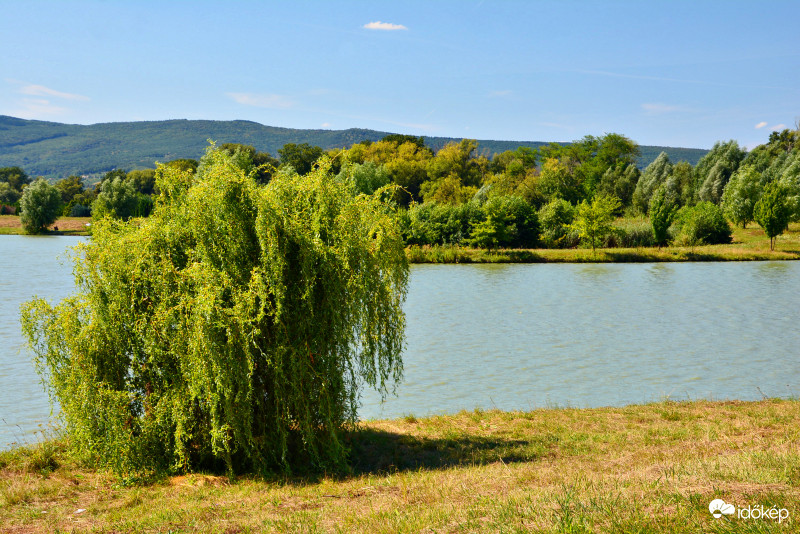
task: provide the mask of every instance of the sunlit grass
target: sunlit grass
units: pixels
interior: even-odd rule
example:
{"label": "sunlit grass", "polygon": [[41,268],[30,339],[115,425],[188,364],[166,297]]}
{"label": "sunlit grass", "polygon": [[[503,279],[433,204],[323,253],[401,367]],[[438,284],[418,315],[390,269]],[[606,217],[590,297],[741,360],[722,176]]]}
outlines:
{"label": "sunlit grass", "polygon": [[[800,402],[793,400],[766,400],[759,402],[668,402],[617,408],[579,409],[543,409],[530,412],[466,411],[454,415],[367,422],[351,436],[353,475],[341,477],[271,478],[245,476],[232,480],[213,473],[196,473],[130,485],[110,475],[86,467],[63,445],[55,446],[55,468],[41,470],[41,462],[29,460],[34,453],[13,451],[0,454],[0,531],[43,532],[82,530],[132,532],[559,532],[796,532],[800,510]],[[707,506],[715,497],[740,506],[785,506],[791,517],[781,524],[767,519],[712,518]]]}

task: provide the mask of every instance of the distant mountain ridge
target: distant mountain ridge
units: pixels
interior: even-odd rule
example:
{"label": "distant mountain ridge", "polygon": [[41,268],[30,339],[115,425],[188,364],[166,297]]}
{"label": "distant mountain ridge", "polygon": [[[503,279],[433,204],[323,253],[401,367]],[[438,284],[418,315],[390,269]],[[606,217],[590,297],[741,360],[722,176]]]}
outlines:
{"label": "distant mountain ridge", "polygon": [[[364,140],[376,141],[391,133],[357,128],[338,130],[293,129],[269,126],[250,121],[177,120],[103,123],[88,125],[78,125],[23,119],[0,115],[0,167],[20,166],[31,176],[43,176],[51,180],[73,175],[98,175],[114,169],[153,168],[156,161],[164,162],[179,158],[200,158],[211,139],[219,144],[230,142],[247,144],[273,155],[286,143],[307,143],[327,149],[347,147]],[[639,146],[642,153],[638,163],[642,168],[653,161],[661,151],[665,151],[673,162],[684,160],[694,165],[708,151],[701,149],[649,146]],[[489,155],[522,146],[536,148],[549,142],[478,140],[478,151]],[[424,136],[426,144],[435,150],[458,138]]]}

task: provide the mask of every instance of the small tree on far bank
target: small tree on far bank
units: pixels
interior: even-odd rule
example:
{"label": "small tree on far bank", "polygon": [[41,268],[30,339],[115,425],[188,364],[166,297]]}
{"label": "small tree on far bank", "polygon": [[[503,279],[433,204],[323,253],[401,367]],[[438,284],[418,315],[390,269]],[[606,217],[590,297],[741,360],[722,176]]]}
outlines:
{"label": "small tree on far bank", "polygon": [[29,234],[35,234],[42,233],[46,228],[57,220],[61,210],[61,194],[55,187],[42,178],[39,178],[25,188],[20,199],[20,221],[25,232]]}
{"label": "small tree on far bank", "polygon": [[621,204],[618,198],[614,196],[598,195],[590,202],[585,200],[578,206],[575,220],[570,227],[576,231],[582,240],[590,245],[594,255],[598,245],[602,243],[613,230],[614,213],[620,208]]}
{"label": "small tree on far bank", "polygon": [[96,199],[93,204],[92,214],[95,219],[99,219],[103,217],[108,216],[125,220],[138,215],[140,200],[132,182],[120,177],[116,177],[105,181],[100,186],[100,191]]}
{"label": "small tree on far bank", "polygon": [[754,212],[754,218],[762,227],[767,235],[770,239],[770,251],[774,250],[775,240],[777,236],[781,234],[787,229],[791,216],[791,210],[788,201],[788,192],[787,188],[784,184],[777,182],[770,182],[765,188],[761,197],[755,205]]}
{"label": "small tree on far bank", "polygon": [[678,208],[671,195],[667,191],[663,185],[656,190],[651,199],[649,209],[649,215],[655,240],[659,248],[663,245],[667,244],[668,238],[668,230],[675,218]]}

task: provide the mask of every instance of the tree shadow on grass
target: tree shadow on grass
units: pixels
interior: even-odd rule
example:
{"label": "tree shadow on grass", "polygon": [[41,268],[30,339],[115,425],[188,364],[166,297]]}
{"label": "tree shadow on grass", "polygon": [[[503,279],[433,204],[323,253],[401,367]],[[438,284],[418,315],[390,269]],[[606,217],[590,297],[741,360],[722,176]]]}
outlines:
{"label": "tree shadow on grass", "polygon": [[534,461],[554,455],[559,439],[552,435],[535,436],[527,439],[509,439],[462,434],[449,437],[430,438],[396,433],[373,429],[361,429],[351,434],[350,444],[351,448],[350,462],[354,475],[375,474],[390,472],[442,469],[458,466],[483,465],[496,462],[513,463]]}

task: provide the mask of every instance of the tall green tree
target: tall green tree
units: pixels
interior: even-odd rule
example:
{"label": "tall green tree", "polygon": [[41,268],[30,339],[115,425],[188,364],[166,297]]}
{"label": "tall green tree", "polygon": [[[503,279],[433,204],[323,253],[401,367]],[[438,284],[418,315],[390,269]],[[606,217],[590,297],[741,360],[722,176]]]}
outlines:
{"label": "tall green tree", "polygon": [[58,190],[44,179],[39,178],[25,188],[19,201],[20,205],[20,221],[25,232],[31,234],[37,234],[43,232],[47,227],[56,221],[61,212],[61,196]]}
{"label": "tall green tree", "polygon": [[31,180],[23,169],[17,166],[9,167],[0,168],[0,183],[7,183],[20,194],[25,187],[26,186],[31,183]]}
{"label": "tall green tree", "polygon": [[9,183],[5,182],[0,182],[0,205],[14,205],[18,201],[22,194],[21,192],[12,187]]}
{"label": "tall green tree", "polygon": [[770,250],[774,250],[776,237],[780,235],[787,229],[791,216],[791,211],[788,201],[788,191],[785,185],[778,182],[771,182],[765,187],[762,195],[755,205],[754,212],[754,218],[762,227],[767,235],[770,239]]}
{"label": "tall green tree", "polygon": [[280,158],[280,164],[283,166],[291,166],[300,176],[309,173],[316,162],[323,154],[322,148],[305,143],[300,144],[288,143],[281,148],[277,150]]}
{"label": "tall green tree", "polygon": [[746,164],[740,167],[733,175],[725,187],[722,197],[720,206],[728,219],[735,224],[740,225],[744,229],[748,223],[754,220],[754,208],[760,196],[763,187],[761,174],[752,165]]}
{"label": "tall green tree", "polygon": [[579,181],[566,164],[559,160],[552,158],[547,158],[543,164],[537,182],[538,188],[542,195],[549,201],[559,197],[571,203],[577,203],[583,196],[583,190]]}
{"label": "tall green tree", "polygon": [[632,198],[641,174],[635,164],[631,163],[627,164],[618,164],[608,168],[602,176],[595,191],[599,194],[618,197],[624,206],[631,204]]}
{"label": "tall green tree", "polygon": [[651,197],[658,188],[666,183],[672,173],[673,167],[666,152],[661,152],[657,158],[645,169],[638,181],[632,197],[633,206],[642,214],[647,213]]}
{"label": "tall green tree", "polygon": [[611,196],[597,195],[591,202],[584,200],[578,205],[575,219],[571,226],[578,234],[582,240],[590,245],[594,255],[597,247],[603,242],[613,230],[614,213],[620,208],[620,202],[618,198]]}
{"label": "tall green tree", "polygon": [[65,205],[69,204],[75,196],[81,194],[85,189],[82,178],[80,176],[72,175],[69,177],[56,181],[54,185],[60,192],[62,201]]}
{"label": "tall green tree", "polygon": [[108,216],[125,220],[138,215],[137,210],[139,203],[139,198],[132,182],[120,177],[115,178],[103,181],[100,186],[100,191],[92,206],[92,216],[97,219]]}
{"label": "tall green tree", "polygon": [[668,242],[668,231],[677,214],[678,208],[673,196],[668,192],[666,186],[662,185],[656,191],[651,198],[649,210],[649,216],[655,241],[659,248]]}
{"label": "tall green tree", "polygon": [[[238,155],[238,159],[240,163],[246,171],[254,170],[256,181],[262,184],[267,183],[282,162],[272,156],[267,152],[263,152],[259,151],[252,146],[236,143],[225,143],[219,146],[219,150],[225,151],[232,155]],[[312,155],[304,152],[309,145],[306,144],[299,147],[292,145],[297,149],[297,153],[292,156],[286,157],[298,158],[291,163],[293,166],[298,165],[302,168],[297,171],[302,173],[308,169],[322,154],[320,147],[313,147],[320,150],[314,151]],[[300,163],[301,158],[314,158],[306,167],[305,161]],[[186,162],[180,165],[187,166]],[[283,147],[288,150],[292,148]]]}
{"label": "tall green tree", "polygon": [[121,474],[154,471],[174,472],[225,465],[229,472],[292,470],[338,471],[346,468],[347,448],[343,433],[357,423],[359,388],[370,385],[385,394],[401,376],[404,317],[402,308],[409,274],[402,241],[390,210],[374,196],[353,195],[350,185],[331,176],[325,162],[305,177],[278,174],[264,187],[222,151],[211,151],[202,176],[162,166],[156,181],[161,197],[152,217],[130,223],[108,218],[95,223],[92,238],[74,259],[78,295],[53,306],[41,299],[27,303],[22,312],[23,327],[62,414],[71,442],[85,455]]}
{"label": "tall green tree", "polygon": [[746,154],[736,141],[731,140],[725,143],[717,142],[707,154],[702,157],[695,168],[695,179],[697,193],[699,200],[712,202],[716,204],[720,203],[725,186],[744,158]]}

